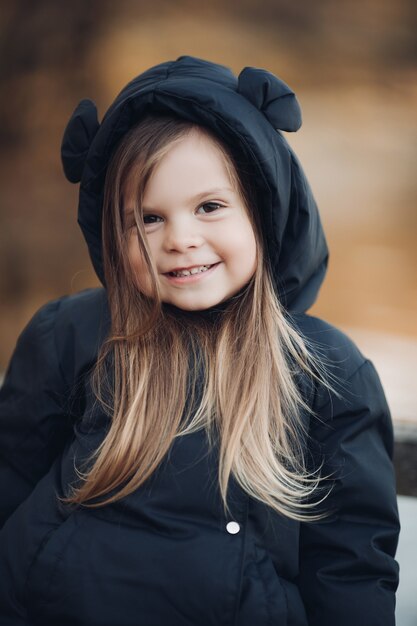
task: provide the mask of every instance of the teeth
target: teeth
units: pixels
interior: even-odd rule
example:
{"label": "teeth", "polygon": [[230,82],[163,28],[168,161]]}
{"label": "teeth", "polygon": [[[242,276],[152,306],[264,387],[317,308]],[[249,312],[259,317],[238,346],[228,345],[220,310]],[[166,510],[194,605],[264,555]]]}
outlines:
{"label": "teeth", "polygon": [[207,266],[202,266],[193,268],[190,270],[185,270],[170,272],[171,275],[179,277],[182,276],[187,276],[203,272],[210,268],[212,266],[210,265],[205,265]]}

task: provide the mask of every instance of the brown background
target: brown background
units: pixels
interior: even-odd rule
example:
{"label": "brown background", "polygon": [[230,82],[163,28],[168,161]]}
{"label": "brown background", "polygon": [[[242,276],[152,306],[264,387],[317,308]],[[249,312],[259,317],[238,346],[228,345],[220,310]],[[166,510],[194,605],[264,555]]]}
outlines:
{"label": "brown background", "polygon": [[246,65],[266,68],[280,76],[295,90],[303,109],[303,126],[297,134],[286,135],[301,159],[320,208],[330,248],[329,271],[318,301],[310,311],[337,325],[397,335],[416,340],[416,179],[414,171],[416,156],[416,16],[412,0],[367,0],[335,3],[330,0],[301,3],[284,0],[226,2],[213,0],[205,8],[197,2],[71,1],[42,0],[37,2],[18,0],[0,5],[0,76],[2,97],[0,103],[0,223],[0,369],[4,371],[20,330],[40,305],[53,298],[97,284],[76,219],[77,189],[65,180],[60,165],[60,141],[68,118],[81,97],[91,97],[98,105],[100,117],[126,81],[154,64],[188,53],[230,66],[237,74]]}

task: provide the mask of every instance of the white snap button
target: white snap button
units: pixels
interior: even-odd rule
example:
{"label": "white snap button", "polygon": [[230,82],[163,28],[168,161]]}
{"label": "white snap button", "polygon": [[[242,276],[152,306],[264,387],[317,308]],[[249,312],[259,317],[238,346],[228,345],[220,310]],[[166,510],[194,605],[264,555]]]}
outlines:
{"label": "white snap button", "polygon": [[227,531],[231,534],[235,534],[239,532],[240,530],[240,525],[236,522],[232,521],[228,523],[226,527]]}

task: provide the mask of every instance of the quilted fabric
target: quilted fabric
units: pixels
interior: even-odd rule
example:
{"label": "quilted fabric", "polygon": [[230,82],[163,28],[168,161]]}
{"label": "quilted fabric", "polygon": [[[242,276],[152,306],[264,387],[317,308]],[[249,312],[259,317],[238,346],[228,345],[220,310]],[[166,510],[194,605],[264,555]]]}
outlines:
{"label": "quilted fabric", "polygon": [[323,462],[322,473],[330,479],[333,491],[325,502],[330,514],[323,522],[300,523],[281,516],[249,496],[232,480],[229,488],[230,516],[225,517],[217,484],[218,448],[209,452],[203,431],[175,439],[163,463],[142,487],[122,500],[99,509],[64,509],[56,500],[76,477],[73,467],[101,444],[110,422],[95,400],[87,378],[109,327],[109,311],[105,286],[56,299],[40,308],[20,335],[0,395],[0,625],[11,626],[394,626],[395,591],[399,580],[395,556],[399,527],[392,460],[393,436],[390,412],[374,365],[341,330],[305,312],[314,301],[325,274],[328,252],[315,201],[299,163],[280,131],[297,129],[301,122],[300,108],[289,86],[263,69],[245,68],[238,78],[226,67],[186,55],[147,70],[124,88],[99,124],[94,103],[84,100],[76,109],[64,135],[62,156],[68,179],[81,182],[78,218],[98,276],[103,280],[101,250],[102,187],[108,161],[122,135],[148,108],[173,112],[208,126],[231,145],[245,151],[257,173],[263,223],[279,295],[295,327],[330,365],[340,397],[302,380],[305,398],[316,414],[303,416],[309,428],[308,457],[315,466]]}

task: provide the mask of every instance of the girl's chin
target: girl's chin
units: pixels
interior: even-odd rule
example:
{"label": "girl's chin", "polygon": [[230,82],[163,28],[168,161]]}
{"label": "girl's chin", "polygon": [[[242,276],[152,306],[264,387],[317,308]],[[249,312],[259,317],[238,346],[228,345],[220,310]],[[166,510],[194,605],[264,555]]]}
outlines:
{"label": "girl's chin", "polygon": [[249,283],[247,283],[235,292],[226,294],[224,297],[212,298],[197,297],[193,298],[179,297],[167,297],[165,300],[162,293],[162,304],[172,306],[183,311],[204,313],[205,312],[224,310],[227,308],[231,301],[237,299],[245,293],[248,287]]}
{"label": "girl's chin", "polygon": [[172,306],[183,311],[194,312],[203,312],[217,307],[222,304],[223,300],[218,300],[220,301],[216,301],[204,304],[202,303],[184,303],[176,301],[168,301],[164,302],[164,304]]}

